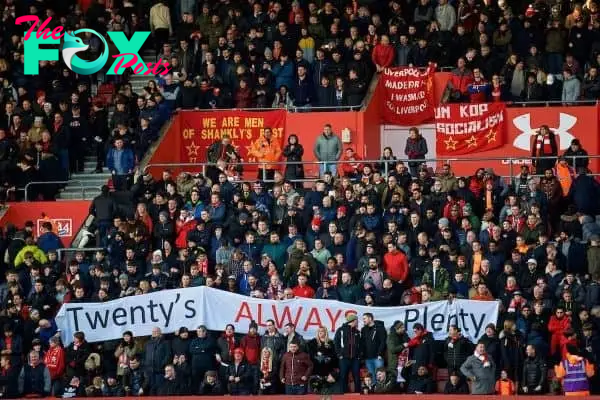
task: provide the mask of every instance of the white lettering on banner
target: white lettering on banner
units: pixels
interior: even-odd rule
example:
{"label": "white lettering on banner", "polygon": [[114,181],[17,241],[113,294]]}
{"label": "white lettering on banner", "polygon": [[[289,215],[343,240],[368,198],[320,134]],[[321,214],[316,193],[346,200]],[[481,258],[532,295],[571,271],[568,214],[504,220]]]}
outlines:
{"label": "white lettering on banner", "polygon": [[419,78],[427,76],[429,74],[428,70],[421,71],[417,68],[399,68],[395,69],[385,68],[384,71],[384,76],[391,77],[412,77]]}
{"label": "white lettering on banner", "polygon": [[[471,121],[450,123],[436,123],[436,132],[449,135],[461,135],[478,133],[484,130],[487,130],[496,126],[500,123],[504,121],[504,112],[498,112],[500,113],[495,113],[488,116],[482,120],[480,119]],[[462,117],[462,110],[461,113],[461,118]]]}
{"label": "white lettering on banner", "polygon": [[165,333],[171,333],[182,327],[194,329],[202,324],[211,330],[222,331],[227,324],[232,323],[238,332],[246,332],[251,321],[255,320],[260,327],[266,326],[266,320],[273,319],[279,329],[290,322],[295,324],[298,332],[308,338],[315,336],[319,326],[324,325],[332,332],[341,326],[349,313],[362,314],[369,311],[388,328],[397,320],[404,322],[410,332],[414,324],[421,323],[440,341],[447,337],[448,326],[454,324],[461,328],[464,336],[475,342],[482,334],[487,324],[497,322],[499,307],[498,302],[487,302],[467,300],[441,301],[411,306],[393,307],[365,307],[334,301],[298,298],[293,300],[279,301],[252,298],[206,287],[196,287],[184,289],[169,290],[119,299],[103,303],[68,303],[63,305],[56,316],[56,322],[60,330],[63,341],[68,344],[72,341],[73,334],[78,331],[84,332],[89,342],[118,339],[124,331],[131,330],[137,337],[150,335],[153,327],[158,326]]}

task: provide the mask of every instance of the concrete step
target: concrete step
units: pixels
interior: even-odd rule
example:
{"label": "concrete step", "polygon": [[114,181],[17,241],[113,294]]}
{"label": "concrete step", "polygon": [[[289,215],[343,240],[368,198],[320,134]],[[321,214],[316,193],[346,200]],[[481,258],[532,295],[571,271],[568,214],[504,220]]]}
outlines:
{"label": "concrete step", "polygon": [[58,201],[62,201],[83,200],[90,201],[92,200],[100,194],[100,191],[96,192],[98,193],[86,192],[85,194],[83,198],[82,198],[80,193],[72,194],[74,193],[59,194],[56,199]]}
{"label": "concrete step", "polygon": [[[108,172],[104,172],[100,174],[80,173],[75,173],[71,175],[71,180],[77,180],[81,181],[96,180],[101,179],[108,180],[111,176],[112,175]],[[106,167],[103,171],[107,171]]]}

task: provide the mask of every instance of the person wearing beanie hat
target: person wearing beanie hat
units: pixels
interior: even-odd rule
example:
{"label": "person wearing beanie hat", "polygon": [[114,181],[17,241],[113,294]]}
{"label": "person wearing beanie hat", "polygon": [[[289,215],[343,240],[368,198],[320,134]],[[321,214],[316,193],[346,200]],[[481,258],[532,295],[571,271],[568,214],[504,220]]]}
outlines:
{"label": "person wearing beanie hat", "polygon": [[218,378],[217,372],[213,370],[210,370],[205,373],[199,390],[198,395],[203,396],[210,396],[208,395],[216,396],[220,396],[224,394],[224,390],[222,385]]}
{"label": "person wearing beanie hat", "polygon": [[351,371],[354,381],[355,392],[359,393],[361,388],[360,375],[360,363],[359,358],[361,346],[360,337],[360,332],[358,328],[358,318],[355,312],[346,314],[346,322],[336,331],[334,339],[335,352],[339,357],[340,376],[342,389],[343,394],[347,392],[347,387],[348,377]]}
{"label": "person wearing beanie hat", "polygon": [[243,396],[251,394],[254,380],[251,367],[247,363],[244,358],[245,354],[243,349],[238,347],[233,350],[233,360],[227,367],[226,375],[229,383],[229,393],[233,396]]}
{"label": "person wearing beanie hat", "polygon": [[259,359],[260,355],[261,345],[260,337],[258,334],[258,325],[255,320],[252,320],[249,325],[248,334],[241,340],[239,349],[243,350],[248,364],[254,366],[258,364]]}

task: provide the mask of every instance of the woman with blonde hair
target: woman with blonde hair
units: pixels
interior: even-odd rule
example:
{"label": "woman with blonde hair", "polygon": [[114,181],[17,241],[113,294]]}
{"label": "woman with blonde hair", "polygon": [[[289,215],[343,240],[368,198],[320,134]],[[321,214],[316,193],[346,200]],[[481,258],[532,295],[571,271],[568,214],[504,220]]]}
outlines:
{"label": "woman with blonde hair", "polygon": [[264,347],[261,352],[259,364],[259,393],[262,395],[268,395],[277,393],[276,386],[278,382],[278,373],[279,369],[276,364],[276,361],[271,348],[267,347]]}
{"label": "woman with blonde hair", "polygon": [[334,344],[329,336],[329,332],[325,326],[320,326],[314,339],[308,342],[308,351],[314,365],[313,374],[318,376],[325,377],[335,368],[337,367],[337,357],[335,353]]}

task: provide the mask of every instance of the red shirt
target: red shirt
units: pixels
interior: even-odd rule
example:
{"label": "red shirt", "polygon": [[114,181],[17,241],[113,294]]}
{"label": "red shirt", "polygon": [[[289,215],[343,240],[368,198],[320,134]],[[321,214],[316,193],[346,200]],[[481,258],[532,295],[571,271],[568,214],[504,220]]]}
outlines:
{"label": "red shirt", "polygon": [[297,286],[292,289],[292,291],[295,297],[310,298],[314,298],[315,294],[315,292],[313,288],[309,286],[299,287],[301,286]]}

